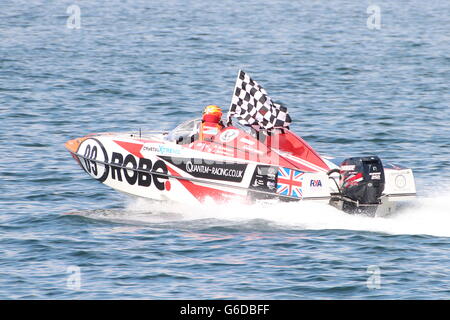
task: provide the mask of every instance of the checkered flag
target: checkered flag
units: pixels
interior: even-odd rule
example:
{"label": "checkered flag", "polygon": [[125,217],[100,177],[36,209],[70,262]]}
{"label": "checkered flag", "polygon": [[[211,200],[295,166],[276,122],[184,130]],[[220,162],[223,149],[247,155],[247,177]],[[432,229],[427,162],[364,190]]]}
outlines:
{"label": "checkered flag", "polygon": [[288,128],[291,122],[291,119],[286,108],[272,101],[265,90],[257,83],[250,78],[250,76],[240,69],[236,82],[233,96],[227,118],[227,121],[230,125],[232,117],[236,117],[241,124],[258,128],[267,129],[271,129],[277,127],[283,127]]}

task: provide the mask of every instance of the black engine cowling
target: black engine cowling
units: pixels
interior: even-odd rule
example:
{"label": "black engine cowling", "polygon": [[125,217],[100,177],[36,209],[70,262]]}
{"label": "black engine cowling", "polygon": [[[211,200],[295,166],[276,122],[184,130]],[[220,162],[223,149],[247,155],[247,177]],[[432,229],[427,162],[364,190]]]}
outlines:
{"label": "black engine cowling", "polygon": [[348,210],[344,211],[352,211],[354,208],[375,206],[380,203],[380,197],[384,189],[385,181],[384,169],[381,160],[376,156],[370,156],[366,157],[357,157],[349,158],[343,161],[340,166],[340,192],[345,204],[346,200],[348,201],[344,207]]}

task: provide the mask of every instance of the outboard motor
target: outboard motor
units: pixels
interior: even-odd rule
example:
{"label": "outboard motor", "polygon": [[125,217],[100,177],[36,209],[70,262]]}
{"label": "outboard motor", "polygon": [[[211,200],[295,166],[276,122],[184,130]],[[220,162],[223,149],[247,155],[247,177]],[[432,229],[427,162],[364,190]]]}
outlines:
{"label": "outboard motor", "polygon": [[385,179],[383,166],[381,160],[376,156],[370,156],[366,157],[357,157],[349,158],[343,161],[340,166],[340,176],[339,187],[340,193],[337,199],[334,199],[334,206],[338,203],[345,212],[352,213],[362,213],[370,215],[374,215],[376,211],[377,207],[380,203],[380,198],[384,189]]}

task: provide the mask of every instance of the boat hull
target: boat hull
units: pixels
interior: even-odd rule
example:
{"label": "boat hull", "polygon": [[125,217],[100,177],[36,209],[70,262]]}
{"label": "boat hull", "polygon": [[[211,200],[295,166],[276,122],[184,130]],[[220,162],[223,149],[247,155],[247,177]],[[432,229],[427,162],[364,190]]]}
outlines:
{"label": "boat hull", "polygon": [[[210,198],[219,201],[239,200],[248,202],[254,199],[282,197],[286,200],[318,200],[327,201],[329,197],[329,179],[325,172],[307,172],[281,167],[274,163],[264,163],[215,155],[165,141],[158,136],[151,139],[137,139],[129,135],[95,135],[67,141],[66,146],[83,170],[93,178],[118,191],[136,196],[157,200],[167,200],[188,203],[198,203]],[[293,190],[284,190],[278,186],[283,179],[287,180],[285,185]],[[285,177],[280,174],[282,168],[293,177]]]}
{"label": "boat hull", "polygon": [[[278,157],[265,157],[263,161],[254,161],[262,158],[257,156],[237,157],[232,148],[225,145],[219,147],[199,141],[184,145],[167,140],[163,134],[141,137],[134,134],[94,134],[88,136],[68,141],[66,147],[84,171],[98,181],[118,191],[135,196],[155,200],[180,202],[186,204],[203,202],[211,199],[217,202],[238,201],[247,203],[262,199],[277,199],[287,201],[318,201],[330,204],[346,212],[345,205],[336,196],[339,192],[339,175],[329,175],[330,171],[310,163],[291,154],[286,155],[286,160],[280,157],[281,151],[272,152]],[[412,198],[416,193],[412,170],[391,165],[385,165],[386,180],[384,193],[375,209],[368,207],[367,212],[378,215],[385,215],[395,211],[398,201]],[[339,169],[338,159],[322,158],[327,169]],[[294,167],[297,162],[300,167],[317,167],[317,171],[307,171]],[[362,209],[358,207],[353,213],[359,213]]]}

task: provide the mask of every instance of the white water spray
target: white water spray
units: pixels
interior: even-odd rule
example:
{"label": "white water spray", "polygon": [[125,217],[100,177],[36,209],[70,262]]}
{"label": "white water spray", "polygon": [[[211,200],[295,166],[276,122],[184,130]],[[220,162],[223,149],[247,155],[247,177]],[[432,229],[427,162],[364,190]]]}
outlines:
{"label": "white water spray", "polygon": [[450,237],[450,193],[441,196],[427,197],[415,200],[410,205],[396,213],[386,217],[369,217],[357,215],[349,215],[325,204],[306,202],[291,202],[261,203],[250,205],[231,203],[219,205],[207,202],[201,205],[193,205],[189,206],[181,204],[155,202],[143,199],[130,199],[125,213],[121,216],[121,220],[148,223],[159,223],[179,221],[186,221],[195,222],[195,220],[211,219],[211,225],[221,225],[221,222],[238,222],[243,224],[248,223],[255,219],[261,219],[273,224],[275,228],[297,230],[317,230],[336,229],[376,232],[392,234],[428,235]]}

